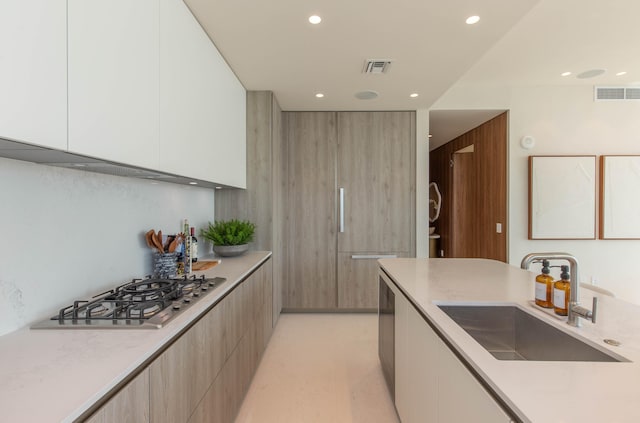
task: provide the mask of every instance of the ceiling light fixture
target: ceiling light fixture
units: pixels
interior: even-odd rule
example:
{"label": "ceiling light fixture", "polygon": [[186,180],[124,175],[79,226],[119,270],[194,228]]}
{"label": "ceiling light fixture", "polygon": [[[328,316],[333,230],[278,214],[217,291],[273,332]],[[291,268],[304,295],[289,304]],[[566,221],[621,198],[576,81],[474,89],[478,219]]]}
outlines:
{"label": "ceiling light fixture", "polygon": [[480,21],[480,17],[476,15],[472,16],[471,16],[466,19],[466,24],[471,25],[475,24]]}
{"label": "ceiling light fixture", "polygon": [[377,92],[370,90],[366,91],[357,92],[355,95],[356,98],[362,100],[371,100],[376,99],[379,95]]}
{"label": "ceiling light fixture", "polygon": [[324,94],[322,93],[317,93],[316,92],[315,97],[319,98],[323,98],[324,96]]}
{"label": "ceiling light fixture", "polygon": [[320,16],[316,15],[313,15],[308,18],[308,19],[310,23],[315,25],[319,24],[322,20]]}
{"label": "ceiling light fixture", "polygon": [[419,96],[419,94],[417,93],[414,93],[410,94],[411,99],[412,98],[415,98]]}
{"label": "ceiling light fixture", "polygon": [[191,185],[198,185],[198,183],[194,181],[188,183]]}
{"label": "ceiling light fixture", "polygon": [[616,76],[622,76],[628,73],[626,71],[622,71],[617,73],[616,72]]}
{"label": "ceiling light fixture", "polygon": [[576,78],[581,79],[587,79],[599,76],[605,73],[605,69],[592,69],[583,72],[577,75],[576,74]]}
{"label": "ceiling light fixture", "polygon": [[560,75],[564,77],[572,75],[571,74],[571,72],[564,72]]}

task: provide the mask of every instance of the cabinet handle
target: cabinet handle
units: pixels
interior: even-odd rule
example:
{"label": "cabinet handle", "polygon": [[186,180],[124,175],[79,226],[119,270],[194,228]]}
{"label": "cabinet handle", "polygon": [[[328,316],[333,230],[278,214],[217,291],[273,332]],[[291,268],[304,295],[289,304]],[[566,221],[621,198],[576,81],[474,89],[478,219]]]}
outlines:
{"label": "cabinet handle", "polygon": [[340,233],[344,233],[344,188],[339,188],[339,231]]}
{"label": "cabinet handle", "polygon": [[393,258],[397,258],[397,255],[393,254],[389,254],[387,255],[383,254],[379,255],[374,255],[376,254],[370,255],[363,254],[361,255],[356,254],[351,256],[351,258],[356,260],[361,259],[382,259]]}

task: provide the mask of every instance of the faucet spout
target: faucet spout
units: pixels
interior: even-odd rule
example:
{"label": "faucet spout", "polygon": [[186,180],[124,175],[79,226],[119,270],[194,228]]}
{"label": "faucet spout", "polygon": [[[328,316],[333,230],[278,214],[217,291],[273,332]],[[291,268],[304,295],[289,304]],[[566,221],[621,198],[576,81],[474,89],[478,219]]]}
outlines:
{"label": "faucet spout", "polygon": [[587,318],[591,320],[595,323],[595,302],[593,311],[587,309],[581,306],[579,302],[579,290],[578,263],[577,259],[571,254],[560,252],[552,252],[548,253],[531,253],[526,255],[521,262],[521,268],[527,270],[533,262],[544,260],[563,260],[568,262],[570,267],[570,296],[568,310],[568,324],[576,327],[580,326],[579,317]]}

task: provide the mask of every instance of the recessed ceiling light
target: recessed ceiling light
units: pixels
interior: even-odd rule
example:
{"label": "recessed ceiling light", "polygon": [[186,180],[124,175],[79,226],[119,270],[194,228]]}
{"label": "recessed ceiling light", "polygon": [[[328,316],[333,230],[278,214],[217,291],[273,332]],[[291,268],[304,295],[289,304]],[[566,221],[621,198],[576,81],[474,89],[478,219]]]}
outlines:
{"label": "recessed ceiling light", "polygon": [[415,98],[419,96],[419,94],[417,93],[414,93],[410,94],[411,99],[412,98]]}
{"label": "recessed ceiling light", "polygon": [[432,138],[434,136],[432,134],[428,134],[428,138]]}
{"label": "recessed ceiling light", "polygon": [[323,98],[324,96],[324,94],[322,93],[317,93],[316,92],[315,97],[319,98]]}
{"label": "recessed ceiling light", "polygon": [[560,75],[564,77],[571,75],[571,72],[564,72]]}
{"label": "recessed ceiling light", "polygon": [[465,22],[470,25],[475,24],[480,21],[480,17],[476,15],[475,15],[467,18]]}
{"label": "recessed ceiling light", "polygon": [[215,188],[216,190],[220,190],[223,188],[220,186],[216,186]]}
{"label": "recessed ceiling light", "polygon": [[316,15],[313,15],[308,18],[308,19],[310,23],[315,25],[319,24],[322,20],[320,16]]}
{"label": "recessed ceiling light", "polygon": [[622,71],[617,73],[616,72],[616,76],[622,76],[628,73],[626,71]]}
{"label": "recessed ceiling light", "polygon": [[198,185],[198,183],[194,181],[188,183],[191,185]]}

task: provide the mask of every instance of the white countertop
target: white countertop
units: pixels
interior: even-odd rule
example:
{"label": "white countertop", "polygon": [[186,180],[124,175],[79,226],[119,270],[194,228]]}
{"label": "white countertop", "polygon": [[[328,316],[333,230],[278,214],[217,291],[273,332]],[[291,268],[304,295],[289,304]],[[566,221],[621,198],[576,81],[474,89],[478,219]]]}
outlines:
{"label": "white countertop", "polygon": [[[534,296],[535,265],[531,272],[493,260],[475,259],[433,259],[381,259],[380,264],[414,305],[419,308],[484,379],[523,421],[552,423],[589,422],[640,422],[640,307],[614,298],[600,295],[588,289],[581,289],[580,299],[584,306],[591,308],[591,298],[598,295],[599,301],[596,325],[583,319],[581,328],[574,328],[530,303]],[[502,361],[496,359],[437,307],[437,303],[505,303],[516,304],[532,314],[566,332],[576,334],[590,343],[625,358],[631,362],[574,362]],[[622,342],[620,347],[611,347],[602,341],[607,338]]]}
{"label": "white countertop", "polygon": [[72,422],[132,373],[142,370],[141,366],[185,328],[269,257],[271,252],[246,252],[241,257],[223,258],[221,263],[206,272],[193,272],[197,275],[205,274],[208,278],[218,276],[228,278],[225,282],[209,294],[159,329],[109,329],[31,330],[27,328],[0,337],[0,422]]}

